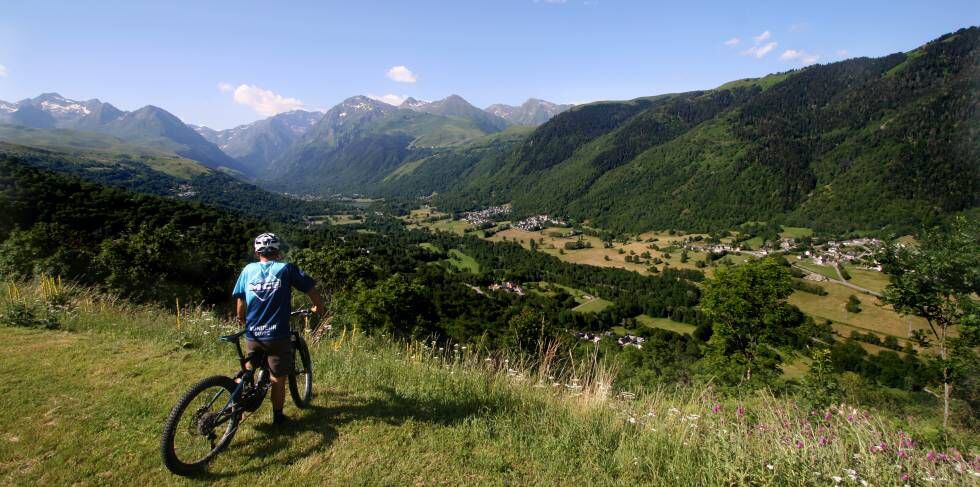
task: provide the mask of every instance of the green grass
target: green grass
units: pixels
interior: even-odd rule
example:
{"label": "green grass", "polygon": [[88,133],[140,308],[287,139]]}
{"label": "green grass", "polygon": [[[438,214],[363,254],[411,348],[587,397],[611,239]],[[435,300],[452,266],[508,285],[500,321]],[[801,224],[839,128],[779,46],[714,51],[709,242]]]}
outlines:
{"label": "green grass", "polygon": [[675,321],[668,318],[657,318],[646,315],[640,315],[636,318],[639,323],[652,328],[659,328],[681,334],[690,334],[695,330],[695,326],[685,323]]}
{"label": "green grass", "polygon": [[598,313],[613,305],[613,303],[601,298],[595,297],[594,299],[585,301],[572,309],[572,311],[587,313]]}
{"label": "green grass", "polygon": [[889,283],[889,279],[888,275],[881,272],[865,269],[850,265],[844,267],[851,276],[850,283],[869,290],[880,293]]}
{"label": "green grass", "polygon": [[480,272],[480,267],[478,262],[472,257],[456,249],[450,249],[448,253],[449,257],[447,260],[449,264],[459,271],[477,274]]}
{"label": "green grass", "polygon": [[766,90],[783,81],[794,73],[785,72],[787,73],[776,73],[758,78],[748,78],[731,81],[720,86],[715,90],[720,90],[740,88],[748,88],[757,86],[764,90]]}
{"label": "green grass", "polygon": [[428,242],[424,242],[417,245],[420,247],[434,253],[441,253],[442,249],[438,246],[432,243]]}
{"label": "green grass", "polygon": [[805,269],[833,280],[838,280],[840,279],[835,269],[830,266],[819,265],[812,262],[801,260],[794,263],[797,266]]}
{"label": "green grass", "polygon": [[[208,474],[196,479],[175,478],[162,467],[158,454],[158,434],[171,406],[192,383],[210,374],[231,372],[236,368],[230,345],[217,343],[215,335],[234,327],[205,310],[185,310],[178,329],[176,315],[163,309],[134,306],[84,290],[65,292],[49,286],[10,286],[0,294],[0,312],[15,303],[43,308],[54,302],[69,304],[55,315],[63,329],[52,331],[9,327],[0,319],[0,338],[6,345],[0,361],[4,376],[0,389],[0,483],[8,485],[158,485],[215,483],[221,485],[402,485],[406,484],[529,485],[826,485],[849,468],[875,484],[898,485],[901,473],[942,478],[947,485],[974,485],[968,465],[927,461],[926,454],[940,440],[928,420],[911,411],[899,418],[834,407],[829,420],[816,420],[794,402],[763,393],[725,399],[706,387],[659,389],[640,393],[634,400],[617,399],[606,373],[578,374],[576,383],[559,370],[535,370],[482,355],[470,347],[459,355],[442,355],[418,343],[395,343],[345,330],[312,347],[316,380],[313,407],[302,411],[287,403],[293,423],[280,431],[270,426],[268,402],[242,425],[230,448],[213,461]],[[905,461],[892,454],[869,454],[869,444],[898,442],[898,430],[908,431],[920,444]],[[973,458],[977,435],[952,431],[952,443]],[[813,420],[834,439],[824,447],[809,432]]]}
{"label": "green grass", "polygon": [[[849,335],[851,329],[856,329],[894,336],[903,342],[908,335],[908,329],[910,322],[913,329],[927,329],[927,323],[921,318],[900,316],[890,308],[883,305],[876,297],[863,294],[839,284],[825,282],[816,284],[822,287],[829,293],[824,297],[800,291],[793,292],[788,302],[798,307],[805,313],[817,319],[830,320],[836,324],[848,325],[845,336]],[[861,302],[861,313],[849,313],[845,306],[850,295],[856,295]]]}
{"label": "green grass", "polygon": [[745,241],[744,244],[748,245],[751,249],[756,250],[762,247],[764,243],[764,239],[762,237],[756,236]]}
{"label": "green grass", "polygon": [[788,227],[784,226],[780,236],[784,238],[795,238],[795,239],[812,236],[813,234],[813,230],[809,228],[803,227]]}

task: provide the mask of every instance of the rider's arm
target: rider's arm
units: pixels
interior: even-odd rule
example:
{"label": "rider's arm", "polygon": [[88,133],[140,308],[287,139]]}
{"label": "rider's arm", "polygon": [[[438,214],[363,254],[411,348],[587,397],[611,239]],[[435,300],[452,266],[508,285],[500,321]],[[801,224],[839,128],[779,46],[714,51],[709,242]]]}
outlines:
{"label": "rider's arm", "polygon": [[323,303],[318,289],[314,286],[307,293],[313,304],[311,310],[318,315],[324,311]]}
{"label": "rider's arm", "polygon": [[236,315],[237,321],[241,324],[245,324],[246,312],[246,305],[245,300],[241,298],[236,298]]}

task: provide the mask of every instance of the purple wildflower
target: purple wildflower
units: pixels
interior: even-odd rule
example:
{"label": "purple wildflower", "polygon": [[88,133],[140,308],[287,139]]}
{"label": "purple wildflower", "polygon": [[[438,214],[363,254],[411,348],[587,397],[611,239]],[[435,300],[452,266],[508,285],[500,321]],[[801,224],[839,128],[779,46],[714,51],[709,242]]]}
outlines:
{"label": "purple wildflower", "polygon": [[720,413],[722,409],[722,408],[721,404],[716,404],[712,407],[711,411],[716,414]]}

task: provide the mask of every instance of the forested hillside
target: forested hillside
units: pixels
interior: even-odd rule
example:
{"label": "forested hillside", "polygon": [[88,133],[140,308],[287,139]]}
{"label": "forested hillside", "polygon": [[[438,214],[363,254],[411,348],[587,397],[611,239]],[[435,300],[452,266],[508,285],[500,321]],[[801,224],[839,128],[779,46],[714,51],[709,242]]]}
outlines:
{"label": "forested hillside", "polygon": [[[457,179],[447,184],[436,202],[454,210],[510,201],[519,214],[554,213],[585,220],[610,229],[635,231],[661,227],[701,230],[730,227],[748,221],[771,220],[839,232],[854,230],[902,231],[948,214],[977,207],[980,196],[980,119],[977,112],[980,81],[980,29],[974,27],[943,36],[917,49],[880,58],[861,58],[805,68],[763,78],[730,83],[711,91],[683,93],[623,102],[605,102],[576,107],[551,119],[514,147],[485,157],[443,155],[422,161],[413,171],[441,173],[425,166],[446,166]],[[426,195],[437,188],[419,182],[414,195]],[[412,194],[411,187],[390,177],[401,185],[397,194]]]}
{"label": "forested hillside", "polygon": [[[253,217],[285,222],[300,222],[305,216],[322,214],[336,209],[337,205],[324,201],[304,201],[269,192],[254,185],[186,159],[164,153],[158,153],[141,147],[118,144],[118,139],[88,136],[83,132],[5,127],[0,127],[0,136],[14,132],[26,132],[32,136],[15,139],[34,144],[30,147],[0,142],[0,158],[61,173],[72,174],[88,180],[141,193],[173,198],[241,212]],[[57,147],[57,150],[37,149],[36,145]],[[58,140],[62,144],[47,144],[49,138]]]}

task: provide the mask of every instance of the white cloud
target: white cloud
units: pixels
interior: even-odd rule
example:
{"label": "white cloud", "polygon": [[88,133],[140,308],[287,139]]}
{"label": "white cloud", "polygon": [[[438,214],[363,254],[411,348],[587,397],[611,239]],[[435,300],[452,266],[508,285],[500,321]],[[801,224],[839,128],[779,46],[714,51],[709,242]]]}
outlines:
{"label": "white cloud", "polygon": [[724,42],[724,45],[729,46],[733,46],[738,45],[741,41],[741,39],[737,37],[734,37]]}
{"label": "white cloud", "polygon": [[393,94],[379,95],[368,94],[367,96],[372,99],[386,103],[390,105],[397,106],[401,105],[408,97],[407,95],[397,95]]}
{"label": "white cloud", "polygon": [[752,37],[757,45],[771,38],[771,31],[767,30],[760,34],[760,35]]}
{"label": "white cloud", "polygon": [[788,49],[781,54],[780,59],[786,61],[793,61],[805,66],[813,64],[817,62],[820,56],[800,50]]}
{"label": "white cloud", "polygon": [[844,49],[840,49],[836,51],[837,56],[844,58],[848,57],[850,54],[848,50]]}
{"label": "white cloud", "polygon": [[4,65],[0,64],[0,77],[7,77],[8,75],[8,71],[6,67]]}
{"label": "white cloud", "polygon": [[771,52],[777,47],[778,43],[776,42],[771,42],[766,44],[754,46],[742,52],[742,54],[746,55],[750,55],[760,59],[764,57]]}
{"label": "white cloud", "polygon": [[227,83],[218,83],[218,89],[223,92],[229,92],[233,90],[233,98],[236,103],[247,106],[251,108],[258,113],[265,116],[272,116],[280,113],[303,108],[304,106],[303,102],[295,98],[284,97],[276,93],[254,85],[241,84],[235,87]]}
{"label": "white cloud", "polygon": [[417,76],[404,65],[399,65],[391,68],[387,71],[386,76],[396,82],[409,83],[415,83],[417,80]]}

